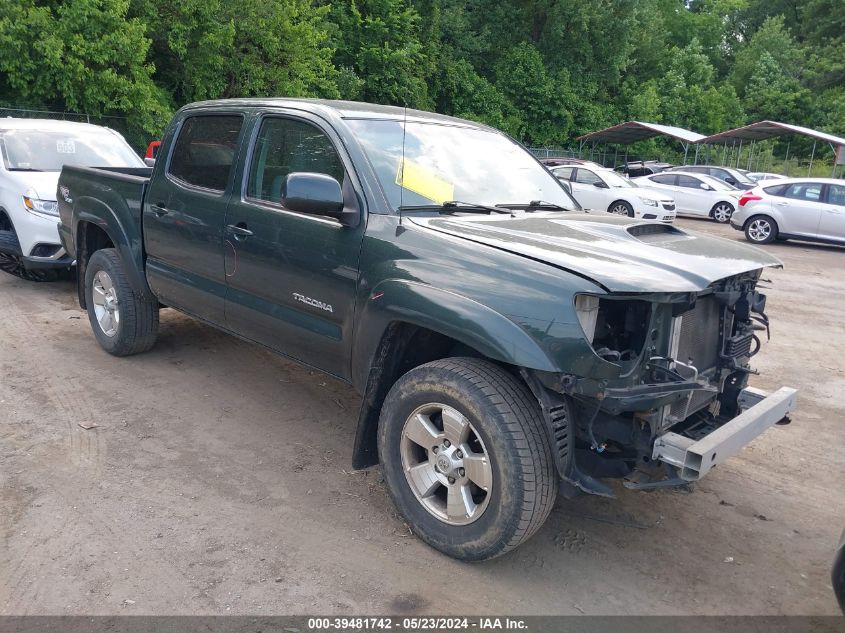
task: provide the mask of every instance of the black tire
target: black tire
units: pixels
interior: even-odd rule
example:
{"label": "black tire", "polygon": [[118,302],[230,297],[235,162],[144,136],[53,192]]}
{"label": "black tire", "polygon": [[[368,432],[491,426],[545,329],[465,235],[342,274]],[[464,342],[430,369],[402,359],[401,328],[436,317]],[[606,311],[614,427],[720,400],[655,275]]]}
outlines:
{"label": "black tire", "polygon": [[711,210],[710,215],[716,223],[725,224],[729,223],[732,215],[736,208],[728,202],[723,201],[716,204]]}
{"label": "black tire", "polygon": [[612,203],[608,208],[608,212],[611,213],[621,215],[625,215],[632,218],[635,217],[634,211],[631,205],[627,202],[623,200],[617,200]]}
{"label": "black tire", "polygon": [[778,238],[778,225],[771,217],[763,215],[752,216],[745,224],[744,229],[745,236],[748,241],[757,244],[767,244],[772,242]]}
{"label": "black tire", "polygon": [[47,268],[43,269],[29,269],[24,265],[20,244],[16,234],[12,228],[8,230],[0,230],[0,270],[28,281],[42,282],[47,281],[54,281],[59,278],[59,270]]}
{"label": "black tire", "polygon": [[[87,265],[85,275],[85,291],[88,316],[95,337],[103,349],[114,356],[128,356],[149,350],[155,344],[159,323],[159,313],[158,302],[154,299],[144,299],[134,291],[128,281],[121,261],[116,250],[111,248],[96,251],[91,257]],[[112,281],[116,296],[120,316],[114,334],[110,336],[103,330],[96,316],[93,292],[95,275],[103,270]]]}
{"label": "black tire", "polygon": [[[384,403],[379,422],[379,454],[391,496],[399,512],[423,541],[452,557],[467,561],[482,561],[499,556],[513,549],[530,537],[543,525],[555,502],[558,481],[550,444],[538,403],[524,384],[500,367],[486,360],[470,358],[451,358],[428,363],[409,371],[393,385]],[[484,444],[492,473],[488,504],[477,519],[465,525],[452,525],[431,513],[415,495],[403,470],[401,444],[406,421],[418,409],[429,403],[440,403],[461,413]]]}

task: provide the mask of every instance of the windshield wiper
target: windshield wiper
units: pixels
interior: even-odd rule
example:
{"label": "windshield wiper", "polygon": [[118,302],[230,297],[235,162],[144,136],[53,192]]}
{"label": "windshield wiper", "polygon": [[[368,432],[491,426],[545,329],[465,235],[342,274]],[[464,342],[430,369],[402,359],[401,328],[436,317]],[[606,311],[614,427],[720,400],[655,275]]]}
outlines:
{"label": "windshield wiper", "polygon": [[438,205],[434,204],[430,205],[411,205],[399,207],[399,212],[421,210],[436,210],[442,214],[452,214],[457,212],[478,213],[483,213],[488,214],[492,213],[503,214],[510,214],[511,210],[497,206],[491,206],[455,200],[451,200]]}
{"label": "windshield wiper", "polygon": [[523,210],[531,212],[535,210],[550,209],[565,211],[572,211],[575,209],[568,208],[557,204],[539,200],[533,200],[526,204],[522,203],[507,203],[497,204],[496,206],[504,209]]}

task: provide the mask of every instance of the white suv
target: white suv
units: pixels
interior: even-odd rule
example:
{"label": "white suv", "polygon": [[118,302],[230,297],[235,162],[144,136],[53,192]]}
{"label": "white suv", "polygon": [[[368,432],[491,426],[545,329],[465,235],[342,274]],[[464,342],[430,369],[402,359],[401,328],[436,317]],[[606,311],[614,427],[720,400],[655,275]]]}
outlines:
{"label": "white suv", "polygon": [[58,178],[63,165],[103,167],[146,167],[120,134],[110,129],[89,124],[52,120],[6,118],[0,120],[0,261],[0,269],[31,279],[51,278],[51,271],[72,266],[73,260],[61,246],[57,227],[59,221],[56,198]]}
{"label": "white suv", "polygon": [[675,201],[671,196],[657,190],[642,187],[626,177],[606,168],[592,168],[581,166],[562,166],[553,168],[552,172],[564,185],[581,206],[587,209],[605,210],[612,213],[638,218],[670,223],[675,219]]}

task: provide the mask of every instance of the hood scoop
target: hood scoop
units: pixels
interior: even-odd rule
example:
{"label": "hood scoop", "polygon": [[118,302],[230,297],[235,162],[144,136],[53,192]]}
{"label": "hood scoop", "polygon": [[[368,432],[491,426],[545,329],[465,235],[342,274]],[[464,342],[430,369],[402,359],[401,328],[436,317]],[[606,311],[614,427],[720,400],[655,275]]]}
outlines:
{"label": "hood scoop", "polygon": [[652,242],[664,242],[687,239],[689,235],[671,225],[656,223],[647,223],[630,226],[626,229],[629,235],[638,239],[639,241],[647,243]]}

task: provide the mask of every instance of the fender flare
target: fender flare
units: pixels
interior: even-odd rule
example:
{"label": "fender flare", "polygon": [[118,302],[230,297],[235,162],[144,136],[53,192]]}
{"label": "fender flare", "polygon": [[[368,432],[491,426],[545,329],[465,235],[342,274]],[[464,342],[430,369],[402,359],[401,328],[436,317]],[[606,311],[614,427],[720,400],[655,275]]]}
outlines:
{"label": "fender flare", "polygon": [[364,395],[359,416],[353,452],[353,468],[365,468],[378,463],[377,438],[378,421],[382,405],[391,387],[403,370],[393,352],[408,342],[400,340],[397,324],[402,323],[418,326],[449,337],[493,360],[541,371],[555,371],[555,365],[525,330],[505,316],[486,306],[466,297],[418,282],[403,280],[385,280],[369,292],[358,314],[359,327],[353,345],[352,381]]}
{"label": "fender flare", "polygon": [[148,300],[154,297],[144,274],[143,239],[139,228],[125,226],[121,219],[121,214],[130,217],[131,210],[126,208],[119,213],[100,200],[92,197],[82,197],[74,201],[73,215],[74,221],[74,242],[76,246],[76,254],[78,274],[80,281],[80,300],[85,302],[81,288],[88,260],[91,254],[80,231],[85,222],[98,227],[108,236],[114,246],[123,265],[128,281],[134,290]]}

